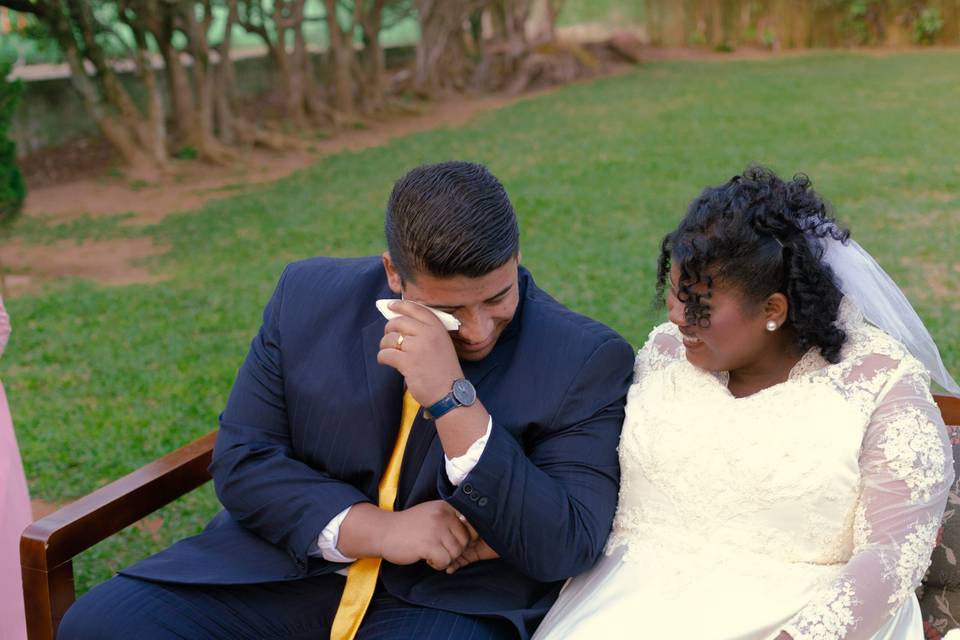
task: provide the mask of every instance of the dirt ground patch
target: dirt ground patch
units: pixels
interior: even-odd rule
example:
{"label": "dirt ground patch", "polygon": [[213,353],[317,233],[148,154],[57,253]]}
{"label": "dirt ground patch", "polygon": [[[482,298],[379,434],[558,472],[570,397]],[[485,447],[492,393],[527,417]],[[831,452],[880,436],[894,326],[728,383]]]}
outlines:
{"label": "dirt ground patch", "polygon": [[37,498],[31,500],[31,508],[34,521],[42,518],[52,513],[62,507],[65,503],[50,502],[42,499]]}
{"label": "dirt ground patch", "polygon": [[805,56],[817,52],[809,50],[790,50],[774,52],[768,49],[748,47],[742,47],[730,52],[723,52],[707,49],[688,47],[652,47],[645,50],[644,61],[723,61],[746,60],[763,60],[777,58]]}
{"label": "dirt ground patch", "polygon": [[74,240],[63,240],[50,244],[28,244],[18,240],[3,246],[1,263],[9,272],[5,279],[6,295],[13,296],[37,292],[48,282],[67,277],[79,277],[114,286],[138,283],[150,283],[162,281],[164,277],[138,265],[138,261],[146,257],[163,254],[168,248],[155,244],[151,238],[134,238],[130,239],[90,240],[79,243]]}
{"label": "dirt ground patch", "polygon": [[367,121],[362,128],[342,130],[330,139],[310,140],[314,132],[309,132],[289,151],[251,150],[238,165],[215,166],[195,161],[175,161],[170,175],[151,183],[133,182],[121,177],[96,177],[40,187],[29,192],[24,215],[60,222],[84,215],[105,216],[131,212],[136,214],[124,224],[141,225],[155,224],[172,213],[197,209],[211,199],[235,195],[250,187],[277,180],[309,166],[323,157],[345,151],[357,151],[382,145],[395,138],[431,129],[463,126],[479,114],[555,90],[548,89],[519,96],[502,95],[466,96],[431,104],[418,113],[397,114]]}

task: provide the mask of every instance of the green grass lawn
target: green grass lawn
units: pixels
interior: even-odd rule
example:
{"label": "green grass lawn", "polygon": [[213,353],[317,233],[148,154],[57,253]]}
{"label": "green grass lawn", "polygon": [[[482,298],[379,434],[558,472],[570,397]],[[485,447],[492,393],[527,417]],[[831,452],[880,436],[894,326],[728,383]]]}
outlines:
{"label": "green grass lawn", "polygon": [[[119,226],[123,217],[81,220],[59,227],[32,221],[19,232],[35,241],[141,235],[173,248],[149,265],[171,279],[156,285],[105,288],[78,281],[8,303],[15,330],[0,369],[9,396],[33,495],[60,502],[83,494],[215,428],[236,371],[259,324],[261,310],[286,262],[318,254],[344,256],[380,253],[383,249],[382,212],[392,181],[414,164],[456,158],[486,162],[504,182],[521,218],[523,259],[542,286],[568,305],[610,324],[637,346],[664,314],[651,305],[658,242],[704,185],[720,183],[755,161],[785,174],[807,172],[857,238],[901,284],[922,315],[954,373],[960,373],[960,163],[956,154],[960,133],[960,53],[917,53],[884,57],[829,53],[770,61],[650,64],[624,76],[574,86],[485,115],[465,128],[416,134],[379,148],[333,156],[283,181],[146,227]],[[78,558],[77,575],[81,591],[137,559],[199,529],[218,507],[209,485],[162,512],[162,527],[129,530]]]}

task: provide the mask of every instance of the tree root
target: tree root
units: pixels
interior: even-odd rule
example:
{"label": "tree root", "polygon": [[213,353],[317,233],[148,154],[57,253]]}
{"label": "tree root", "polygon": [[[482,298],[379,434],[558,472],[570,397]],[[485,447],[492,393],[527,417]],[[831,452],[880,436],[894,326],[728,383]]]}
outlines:
{"label": "tree root", "polygon": [[238,140],[243,144],[251,145],[258,147],[276,151],[283,151],[288,150],[296,146],[293,140],[289,137],[281,133],[269,131],[249,122],[241,120],[236,120],[234,133]]}

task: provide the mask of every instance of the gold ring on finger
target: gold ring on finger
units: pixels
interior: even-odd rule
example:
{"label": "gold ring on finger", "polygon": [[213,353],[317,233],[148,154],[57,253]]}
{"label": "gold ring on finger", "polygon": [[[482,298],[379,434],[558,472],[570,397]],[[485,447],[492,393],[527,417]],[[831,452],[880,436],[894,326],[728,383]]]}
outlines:
{"label": "gold ring on finger", "polygon": [[395,349],[400,350],[405,338],[404,335],[400,334],[397,340],[396,346]]}

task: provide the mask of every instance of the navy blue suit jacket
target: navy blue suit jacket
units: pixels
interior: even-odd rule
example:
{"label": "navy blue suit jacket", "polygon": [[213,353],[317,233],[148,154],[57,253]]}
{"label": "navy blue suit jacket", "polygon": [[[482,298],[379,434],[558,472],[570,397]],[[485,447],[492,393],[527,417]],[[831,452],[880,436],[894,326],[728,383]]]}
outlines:
{"label": "navy blue suit jacket", "polygon": [[[392,297],[379,257],[351,259],[316,258],[288,265],[264,313],[263,323],[240,370],[221,420],[211,470],[218,496],[225,508],[200,535],[183,540],[121,573],[157,581],[193,584],[245,584],[289,580],[331,572],[344,567],[313,556],[319,533],[334,516],[356,502],[377,502],[378,486],[399,429],[403,384],[400,373],[375,361],[386,322],[374,306],[375,299]],[[528,271],[519,269],[520,306],[490,354],[481,361],[461,364],[493,419],[492,433],[479,463],[458,488],[450,484],[445,472],[443,451],[433,425],[420,416],[414,424],[402,463],[397,510],[442,497],[464,514],[502,559],[475,563],[449,576],[422,563],[406,566],[383,564],[380,580],[391,594],[410,603],[474,615],[491,615],[512,620],[523,638],[532,632],[556,597],[564,579],[590,568],[602,552],[617,504],[619,473],[617,447],[633,365],[633,349],[612,329],[568,310],[536,286]]]}

